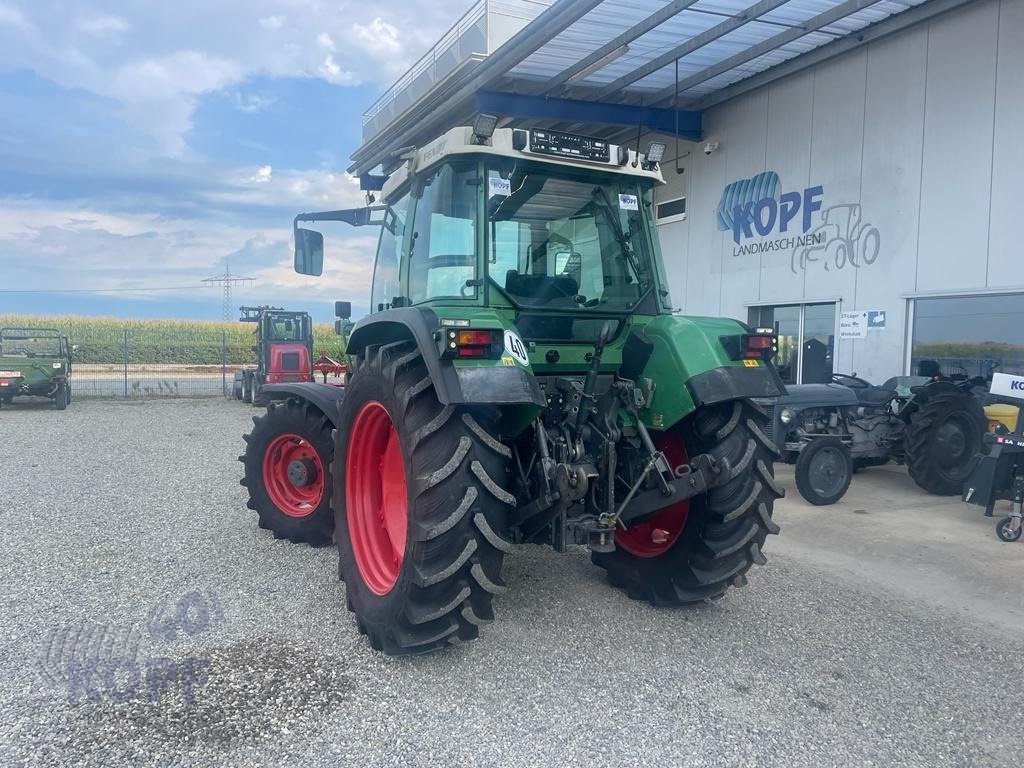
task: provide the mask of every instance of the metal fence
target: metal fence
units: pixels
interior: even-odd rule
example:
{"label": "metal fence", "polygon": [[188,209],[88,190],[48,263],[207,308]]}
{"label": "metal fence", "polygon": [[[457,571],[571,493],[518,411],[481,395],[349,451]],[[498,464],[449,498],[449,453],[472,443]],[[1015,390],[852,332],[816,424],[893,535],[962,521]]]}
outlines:
{"label": "metal fence", "polygon": [[126,328],[118,333],[104,336],[91,333],[88,340],[71,341],[79,347],[73,354],[72,389],[75,397],[107,397],[130,398],[230,396],[235,371],[255,364],[251,344],[240,343],[223,332],[200,338],[184,336],[176,336]]}

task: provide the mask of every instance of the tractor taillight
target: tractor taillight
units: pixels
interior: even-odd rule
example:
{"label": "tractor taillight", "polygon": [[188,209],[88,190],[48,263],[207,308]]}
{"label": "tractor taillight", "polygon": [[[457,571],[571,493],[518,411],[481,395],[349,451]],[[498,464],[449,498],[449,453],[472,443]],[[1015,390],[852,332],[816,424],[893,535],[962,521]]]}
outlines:
{"label": "tractor taillight", "polygon": [[774,346],[774,341],[773,337],[765,335],[745,335],[743,341],[744,357],[748,359],[754,359],[763,358],[766,352],[772,351]]}
{"label": "tractor taillight", "polygon": [[769,360],[778,352],[777,337],[770,329],[758,329],[753,333],[743,334],[732,336],[723,336],[718,338],[732,360]]}
{"label": "tractor taillight", "polygon": [[461,331],[457,331],[457,342],[460,347],[467,346],[482,346],[491,344],[492,340],[492,332],[489,330],[465,330]]}
{"label": "tractor taillight", "polygon": [[443,332],[443,342],[442,357],[450,359],[454,358],[463,359],[485,359],[496,358],[500,356],[502,340],[502,331],[486,329],[460,330],[448,329]]}

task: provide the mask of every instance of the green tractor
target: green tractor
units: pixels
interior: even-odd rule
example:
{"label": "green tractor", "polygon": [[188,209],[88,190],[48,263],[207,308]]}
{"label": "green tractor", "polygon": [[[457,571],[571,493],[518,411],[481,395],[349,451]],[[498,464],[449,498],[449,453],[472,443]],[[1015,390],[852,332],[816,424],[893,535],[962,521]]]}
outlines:
{"label": "green tractor", "polygon": [[15,396],[35,396],[51,398],[58,410],[65,410],[71,402],[71,375],[73,347],[69,344],[68,337],[56,329],[16,328],[1,328],[0,333],[0,407],[11,404]]}
{"label": "green tractor", "polygon": [[343,389],[313,383],[267,385],[263,391],[272,402],[246,439],[244,484],[262,525],[280,538],[319,545],[336,542],[350,611],[374,648],[389,654],[426,652],[471,639],[493,618],[492,598],[506,590],[500,568],[516,544],[586,545],[594,562],[629,596],[663,606],[700,603],[744,584],[751,565],[764,563],[764,539],[779,530],[772,518],[774,500],[783,495],[772,474],[777,450],[765,433],[766,415],[752,400],[784,391],[773,365],[774,336],[729,319],[680,316],[671,305],[651,212],[653,187],[663,182],[657,163],[623,146],[550,131],[500,129],[485,137],[459,126],[422,148],[405,151],[386,178],[376,177],[380,204],[362,209],[303,214],[295,218],[296,271],[322,274],[323,235],[298,223],[316,221],[381,226],[369,313],[356,324],[347,343],[353,365]]}

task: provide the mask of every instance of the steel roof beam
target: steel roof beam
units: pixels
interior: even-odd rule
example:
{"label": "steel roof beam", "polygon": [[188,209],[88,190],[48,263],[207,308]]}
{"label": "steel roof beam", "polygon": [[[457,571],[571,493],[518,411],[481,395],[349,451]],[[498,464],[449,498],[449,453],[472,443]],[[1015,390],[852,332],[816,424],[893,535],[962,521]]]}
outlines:
{"label": "steel roof beam", "polygon": [[476,95],[477,111],[504,116],[527,118],[540,118],[551,121],[563,121],[601,125],[640,126],[663,133],[674,134],[678,126],[679,137],[697,141],[701,138],[701,116],[699,112],[633,106],[624,104],[574,100],[533,95],[483,91]]}
{"label": "steel roof beam", "polygon": [[558,89],[571,79],[622,47],[635,40],[698,2],[700,0],[675,0],[602,46],[575,64],[549,79],[541,87],[538,92],[542,94],[550,94]]}
{"label": "steel roof beam", "polygon": [[828,26],[850,15],[876,4],[880,0],[847,0],[827,11],[809,19],[800,27],[787,30],[765,40],[694,74],[681,80],[677,83],[658,92],[649,102],[655,104],[674,99],[676,93],[682,93],[693,87],[755,59],[821,28]]}
{"label": "steel roof beam", "polygon": [[488,86],[603,2],[605,0],[557,0],[478,65],[469,79],[451,93],[431,94],[401,115],[402,125],[415,126],[407,131],[382,131],[353,153],[349,171],[357,175],[370,170],[397,150],[409,144],[413,134],[419,135],[437,131],[447,123],[451,113],[445,109],[439,109],[443,104],[452,105],[451,109],[458,109],[461,103],[471,99],[477,91]]}
{"label": "steel roof beam", "polygon": [[595,98],[604,99],[617,93],[627,86],[642,79],[681,58],[716,40],[784,4],[789,0],[762,0],[741,13],[735,18],[731,18],[689,39],[683,43],[597,91]]}
{"label": "steel roof beam", "polygon": [[682,107],[701,111],[800,71],[870,43],[929,20],[972,2],[974,0],[932,0],[886,18],[844,37],[787,60],[759,73],[750,76],[711,94],[682,102]]}

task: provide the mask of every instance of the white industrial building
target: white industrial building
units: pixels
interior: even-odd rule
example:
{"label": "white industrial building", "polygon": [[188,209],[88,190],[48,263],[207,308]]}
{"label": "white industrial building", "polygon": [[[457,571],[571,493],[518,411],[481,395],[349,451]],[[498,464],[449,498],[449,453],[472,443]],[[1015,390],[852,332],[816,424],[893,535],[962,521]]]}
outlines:
{"label": "white industrial building", "polygon": [[787,383],[822,381],[832,372],[853,372],[876,383],[933,359],[949,374],[962,367],[973,375],[993,367],[1024,373],[1024,273],[1014,268],[1024,255],[1017,244],[1024,193],[1024,0],[935,0],[896,2],[797,0],[666,2],[662,0],[489,0],[476,4],[430,52],[368,111],[364,119],[364,145],[354,154],[352,171],[365,174],[391,148],[422,142],[433,129],[432,120],[492,111],[509,124],[578,132],[641,146],[658,137],[669,146],[662,168],[667,184],[654,192],[659,228],[675,306],[687,314],[726,315],[777,328],[781,339],[780,369]]}

